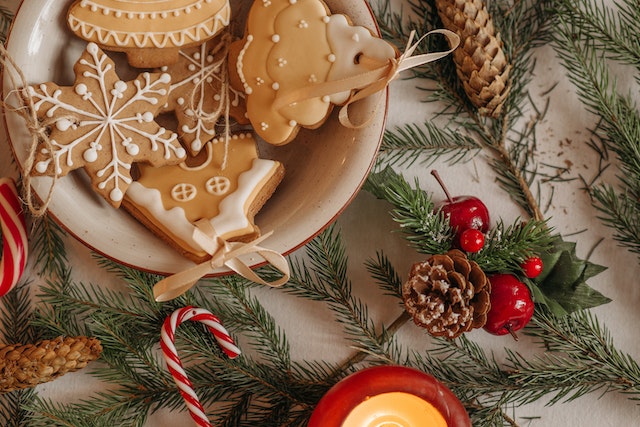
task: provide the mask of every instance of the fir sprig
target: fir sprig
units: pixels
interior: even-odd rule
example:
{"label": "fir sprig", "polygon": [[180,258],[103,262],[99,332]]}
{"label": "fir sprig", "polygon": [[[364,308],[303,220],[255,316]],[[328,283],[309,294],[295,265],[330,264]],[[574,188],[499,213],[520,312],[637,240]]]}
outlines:
{"label": "fir sprig", "polygon": [[[589,34],[589,38],[595,42],[595,47],[604,53],[609,58],[622,63],[638,67],[638,58],[640,58],[640,44],[637,35],[640,30],[640,12],[633,2],[616,1],[613,5],[608,5],[603,1],[598,2],[579,0],[560,0],[556,2],[558,9],[558,17],[568,17],[573,20],[576,28],[580,28],[584,34]],[[640,76],[636,76],[637,82]]]}
{"label": "fir sprig", "polygon": [[420,252],[428,254],[445,253],[450,247],[455,233],[449,225],[448,221],[444,215],[434,213],[434,205],[431,195],[420,189],[417,179],[413,187],[406,181],[402,175],[395,172],[389,167],[379,172],[371,174],[363,187],[379,198],[388,201],[393,207],[391,214],[393,218],[399,225],[407,240]]}
{"label": "fir sprig", "polygon": [[[637,149],[640,138],[640,113],[634,94],[640,81],[640,44],[636,35],[640,30],[638,22],[638,7],[630,2],[618,4],[615,11],[603,4],[595,4],[581,0],[557,0],[556,5],[558,12],[556,16],[557,30],[554,34],[554,47],[587,110],[599,117],[598,126],[592,131],[617,158],[619,170],[618,176],[622,189],[618,190],[609,184],[596,185],[589,188],[603,223],[613,229],[615,238],[632,252],[637,253],[640,246],[640,236],[638,225],[640,221],[640,154]],[[609,67],[608,57],[629,65],[635,76],[636,87],[627,93],[621,93]]]}
{"label": "fir sprig", "polygon": [[[30,283],[21,283],[0,299],[0,343],[31,343],[40,338],[40,331],[30,323],[33,316],[33,310],[30,295]],[[0,394],[0,425],[10,427],[23,427],[27,425],[30,415],[29,411],[24,408],[35,398],[36,394],[33,389],[27,389]]]}
{"label": "fir sprig", "polygon": [[41,276],[52,277],[50,276],[62,277],[67,269],[68,264],[64,242],[64,238],[65,234],[58,224],[47,215],[34,219],[31,234],[31,247],[33,252],[36,253],[36,264],[39,268],[39,273]]}
{"label": "fir sprig", "polygon": [[[427,93],[426,101],[438,102],[439,110],[433,120],[445,118],[446,134],[431,132],[433,126],[403,125],[385,137],[384,147],[389,149],[379,160],[379,168],[406,163],[410,164],[418,160],[431,162],[444,155],[450,155],[446,160],[453,163],[470,158],[459,152],[457,156],[450,153],[463,142],[469,147],[481,148],[489,158],[501,186],[527,214],[537,220],[542,220],[543,216],[539,206],[542,195],[533,191],[541,188],[531,186],[538,179],[557,180],[564,167],[549,165],[538,165],[533,156],[537,143],[536,124],[543,120],[549,103],[543,102],[541,107],[534,103],[527,89],[535,67],[533,49],[548,40],[549,34],[551,10],[549,2],[528,0],[516,2],[509,6],[499,3],[488,4],[505,41],[505,46],[512,68],[510,75],[512,88],[503,108],[504,112],[495,120],[484,117],[471,105],[457,79],[454,65],[450,59],[438,61],[416,71],[416,75],[433,84],[419,87]],[[377,14],[384,34],[398,41],[406,37],[410,30],[416,28],[424,30],[441,26],[432,4],[425,0],[416,0],[411,3],[413,17],[407,21],[400,20],[388,6],[382,6]],[[458,135],[446,141],[442,135]],[[418,151],[416,146],[423,146],[426,150]],[[433,44],[425,48],[434,48]]]}
{"label": "fir sprig", "polygon": [[27,407],[36,397],[37,395],[34,389],[27,389],[25,390],[20,390],[8,393],[0,394],[0,425],[8,427],[31,427],[30,420],[30,412]]}
{"label": "fir sprig", "polygon": [[[451,164],[466,161],[478,154],[482,148],[474,139],[467,135],[449,129],[436,126],[433,122],[426,121],[420,125],[411,123],[398,126],[393,130],[386,130],[380,149],[381,164],[397,167],[407,167],[418,161],[425,165],[430,165],[442,156],[446,156],[446,161]],[[424,155],[425,151],[431,153],[428,157]]]}
{"label": "fir sprig", "polygon": [[[343,327],[350,344],[361,354],[338,366],[321,361],[295,361],[290,358],[287,337],[243,280],[237,278],[211,279],[177,300],[160,305],[153,300],[151,289],[157,278],[98,258],[100,265],[123,283],[121,291],[108,291],[100,286],[72,282],[62,240],[55,242],[48,230],[36,233],[44,237],[41,253],[48,253],[45,271],[52,272],[40,293],[40,314],[36,324],[47,334],[81,331],[97,335],[105,341],[104,364],[93,374],[111,387],[73,404],[61,404],[41,399],[24,406],[35,393],[27,392],[10,401],[1,400],[3,409],[14,414],[26,408],[34,414],[28,426],[142,426],[150,413],[159,408],[182,409],[182,401],[157,353],[158,330],[165,315],[187,303],[207,308],[219,315],[234,334],[246,338],[256,357],[248,353],[233,361],[227,360],[201,326],[188,324],[181,327],[177,343],[190,375],[216,426],[303,426],[316,403],[331,385],[360,366],[376,363],[410,364],[434,373],[460,396],[477,426],[517,425],[512,414],[514,406],[551,396],[554,403],[596,391],[629,393],[632,398],[638,397],[640,375],[637,363],[629,356],[616,349],[607,331],[588,313],[578,312],[560,319],[539,310],[527,330],[547,353],[537,359],[526,359],[506,349],[507,364],[500,364],[476,343],[465,337],[453,341],[435,340],[435,351],[417,354],[393,339],[394,325],[378,327],[364,300],[354,294],[349,277],[345,248],[336,229],[329,229],[307,246],[307,258],[294,261],[292,282],[286,292],[326,304]],[[524,191],[543,175],[530,156],[536,145],[535,125],[547,107],[537,109],[525,91],[533,64],[530,49],[543,39],[548,10],[539,9],[540,1],[526,1],[513,3],[507,11],[498,3],[493,4],[514,64],[515,88],[507,103],[505,116],[494,121],[480,118],[464,98],[448,60],[416,71],[416,76],[435,79],[428,98],[444,103],[440,117],[447,120],[447,132],[429,133],[429,127],[407,125],[410,131],[397,133],[391,142],[401,154],[388,160],[396,166],[422,158],[422,150],[448,156],[454,162],[469,158],[457,156],[454,148],[472,150],[476,143],[492,155],[503,186],[535,218],[519,228],[499,223],[486,253],[494,251],[488,259],[507,259],[497,242],[507,242],[509,247],[545,248],[546,232],[536,237],[535,232],[546,229],[546,222],[536,216],[536,198]],[[367,187],[394,207],[394,216],[412,244],[426,253],[440,253],[448,247],[452,231],[443,217],[434,214],[430,196],[415,183],[414,189],[397,174],[373,175]],[[368,261],[367,268],[389,298],[401,304],[399,289],[403,279],[381,251],[376,260]],[[407,25],[425,31],[438,22],[428,1],[415,0],[411,6],[420,18]],[[405,19],[389,9],[390,19],[381,25],[386,35],[404,44],[406,32]],[[534,121],[517,126],[527,108],[534,108]],[[450,146],[437,142],[455,134],[465,135]],[[510,269],[525,252],[508,263]],[[622,8],[629,17],[638,12]],[[435,231],[437,239],[425,242]]]}
{"label": "fir sprig", "polygon": [[600,213],[599,218],[604,224],[614,230],[614,238],[626,246],[630,252],[635,253],[640,255],[640,221],[640,200],[629,194],[617,192],[611,185],[605,184],[591,188],[591,193],[595,201],[595,206]]}
{"label": "fir sprig", "polygon": [[[609,332],[590,311],[578,311],[569,316],[558,319],[544,310],[538,310],[534,319],[534,327],[526,329],[527,334],[533,336],[547,352],[542,355],[531,358],[525,358],[512,351],[508,353],[508,366],[512,368],[511,377],[524,388],[517,396],[516,403],[520,404],[534,401],[544,396],[552,394],[551,404],[561,401],[569,401],[593,392],[618,392],[626,394],[631,399],[638,399],[640,395],[640,365],[629,355],[622,352],[616,348]],[[548,378],[554,378],[553,383]]]}
{"label": "fir sprig", "polygon": [[[443,253],[453,247],[455,231],[444,214],[436,211],[430,194],[420,188],[417,180],[413,188],[401,175],[388,168],[380,172],[370,175],[364,187],[378,197],[388,201],[393,207],[391,214],[393,218],[399,225],[407,240],[415,247],[418,252],[430,255]],[[518,219],[511,225],[507,225],[500,219],[486,235],[485,245],[480,252],[468,255],[488,273],[510,271],[515,272],[520,271],[522,262],[532,255],[546,251],[551,248],[552,236],[552,228],[544,221],[529,220],[525,221]]]}
{"label": "fir sprig", "polygon": [[393,360],[396,356],[397,348],[391,334],[384,326],[378,329],[369,314],[367,305],[360,299],[353,295],[352,286],[346,273],[347,261],[344,244],[332,226],[331,227],[307,246],[308,263],[312,266],[313,270],[308,267],[307,263],[293,262],[292,267],[293,274],[289,285],[285,290],[292,293],[312,300],[325,302],[336,314],[336,320],[343,325],[345,334],[349,337],[353,346],[364,351],[374,353],[379,357],[388,360]]}
{"label": "fir sprig", "polygon": [[12,22],[13,18],[13,12],[5,6],[0,6],[0,42],[3,43],[6,41],[7,34]]}
{"label": "fir sprig", "polygon": [[93,373],[99,379],[111,385],[108,389],[77,403],[66,405],[40,400],[30,407],[34,412],[36,420],[43,425],[74,425],[78,413],[96,420],[94,426],[110,425],[142,426],[150,412],[159,407],[179,410],[184,404],[157,351],[160,329],[165,316],[182,305],[193,304],[214,311],[246,337],[260,358],[255,360],[247,354],[231,361],[224,356],[212,337],[200,325],[187,322],[176,333],[176,346],[202,402],[215,405],[216,410],[210,415],[217,425],[280,425],[289,417],[302,420],[309,416],[312,406],[331,384],[318,379],[329,377],[329,369],[320,365],[291,363],[286,337],[256,298],[251,296],[244,280],[234,277],[211,280],[184,296],[165,305],[155,302],[150,290],[157,277],[128,268],[104,259],[99,262],[103,267],[128,283],[129,292],[119,292],[61,279],[49,282],[44,286],[41,297],[47,309],[42,309],[36,324],[53,334],[74,332],[81,323],[85,332],[99,337],[103,346],[103,365]]}
{"label": "fir sprig", "polygon": [[22,282],[0,299],[0,342],[5,343],[28,343],[33,342],[40,338],[37,329],[32,327],[31,322],[33,315],[33,311],[30,293],[30,284],[27,282]]}

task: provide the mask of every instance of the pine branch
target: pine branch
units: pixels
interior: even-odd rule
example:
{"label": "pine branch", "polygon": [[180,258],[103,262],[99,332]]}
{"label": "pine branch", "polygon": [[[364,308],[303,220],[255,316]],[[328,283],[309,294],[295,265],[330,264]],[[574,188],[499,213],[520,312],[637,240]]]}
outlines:
{"label": "pine branch", "polygon": [[13,12],[8,8],[4,6],[0,6],[0,43],[5,43],[11,23],[13,19]]}
{"label": "pine branch", "polygon": [[[504,39],[506,51],[512,67],[510,77],[512,88],[505,102],[503,115],[494,120],[481,116],[467,98],[461,84],[456,77],[455,67],[450,59],[438,61],[415,72],[417,77],[433,83],[428,87],[419,86],[428,94],[427,100],[443,106],[433,119],[448,116],[447,128],[452,130],[444,133],[435,133],[420,126],[408,124],[393,133],[387,133],[385,139],[393,150],[389,156],[381,156],[379,167],[411,164],[420,158],[434,160],[444,154],[449,154],[449,161],[455,162],[465,159],[464,150],[453,156],[447,148],[463,143],[467,146],[482,149],[489,156],[500,185],[527,214],[537,220],[544,219],[539,207],[541,195],[535,196],[530,186],[539,178],[555,180],[563,167],[545,165],[552,170],[544,173],[532,157],[537,143],[535,125],[543,119],[547,106],[539,108],[533,103],[527,89],[535,64],[533,49],[549,39],[551,9],[548,1],[530,1],[517,1],[507,7],[497,2],[490,4],[493,15]],[[430,29],[442,26],[431,4],[425,0],[416,0],[411,3],[413,15],[406,23],[384,3],[377,12],[383,34],[396,42],[406,38],[411,29]],[[531,108],[535,113],[532,118],[523,124],[523,118]],[[442,48],[441,41],[436,41],[426,49]],[[442,137],[446,137],[452,141],[443,146]],[[416,150],[421,146],[427,149],[421,154]]]}
{"label": "pine branch", "polygon": [[40,338],[37,328],[32,327],[30,323],[33,317],[33,311],[30,296],[29,283],[23,283],[15,287],[0,299],[0,342],[5,343],[28,343],[33,342]]}
{"label": "pine branch", "polygon": [[[430,255],[444,253],[453,247],[455,233],[443,214],[434,213],[434,205],[431,201],[431,195],[420,189],[417,181],[415,189],[411,187],[400,174],[396,174],[390,168],[370,175],[364,187],[378,197],[386,200],[393,205],[392,217],[399,225],[407,240],[415,247],[418,252]],[[470,259],[476,261],[485,272],[520,271],[522,262],[534,254],[544,252],[551,248],[552,238],[552,230],[545,221],[532,220],[525,222],[516,219],[514,224],[507,226],[500,220],[486,235],[484,248],[479,252],[470,255]]]}
{"label": "pine branch", "polygon": [[[50,281],[42,290],[42,300],[49,309],[43,310],[37,324],[54,332],[73,330],[82,324],[87,331],[100,338],[104,348],[102,358],[106,365],[93,373],[98,379],[116,386],[73,405],[60,405],[47,401],[40,401],[32,409],[43,424],[49,422],[62,424],[75,422],[75,414],[99,414],[97,425],[142,425],[148,413],[159,406],[177,410],[183,407],[184,403],[156,351],[162,320],[176,308],[189,304],[206,308],[220,316],[228,327],[237,326],[236,330],[243,333],[262,357],[258,361],[244,355],[232,361],[222,354],[213,337],[199,324],[187,322],[176,333],[176,346],[196,391],[204,404],[215,405],[216,411],[210,415],[222,425],[243,425],[248,422],[260,425],[281,425],[289,410],[296,407],[296,417],[309,416],[313,406],[333,382],[326,382],[326,378],[336,370],[327,366],[291,362],[286,338],[256,298],[250,296],[244,279],[233,277],[210,280],[184,296],[165,304],[156,304],[150,291],[157,278],[103,259],[98,262],[106,269],[129,284],[129,292],[105,290],[98,286],[73,283],[67,280]],[[241,417],[242,424],[233,423]],[[215,291],[216,298],[210,298]]]}
{"label": "pine branch", "polygon": [[500,219],[495,226],[488,232],[482,250],[475,254],[470,254],[469,258],[477,262],[485,272],[492,273],[508,271],[517,272],[521,271],[521,264],[529,257],[549,251],[552,247],[553,231],[548,225],[546,221],[537,221],[531,220],[524,222],[518,220],[508,226]]}
{"label": "pine branch", "polygon": [[0,425],[7,427],[31,427],[31,413],[26,407],[33,402],[36,397],[35,389],[28,389],[0,394]]}
{"label": "pine branch", "polygon": [[561,318],[555,318],[543,310],[537,309],[532,328],[526,328],[526,333],[534,337],[546,351],[543,355],[527,359],[512,352],[509,353],[508,364],[512,370],[511,377],[523,388],[514,402],[518,404],[535,401],[544,395],[553,394],[550,404],[562,401],[573,400],[588,393],[599,392],[620,392],[628,395],[630,399],[637,399],[640,395],[640,366],[630,355],[622,353],[615,347],[609,331],[589,311],[579,311]]}
{"label": "pine branch", "polygon": [[210,280],[206,288],[207,292],[214,295],[224,296],[227,298],[216,298],[211,304],[209,310],[223,317],[227,326],[250,337],[252,345],[256,352],[275,366],[278,370],[286,372],[291,369],[290,348],[285,334],[273,318],[260,303],[258,298],[249,294],[246,289],[249,285],[247,280],[234,276]]}
{"label": "pine branch", "polygon": [[419,189],[419,183],[415,181],[415,189],[410,186],[402,175],[398,174],[388,168],[378,173],[371,174],[367,180],[363,188],[380,198],[388,201],[393,207],[391,214],[393,219],[397,222],[408,241],[420,252],[428,254],[444,253],[450,248],[454,233],[443,214],[434,214],[434,204],[430,195]]}
{"label": "pine branch", "polygon": [[337,321],[342,324],[345,332],[356,348],[381,355],[388,359],[395,358],[390,352],[393,347],[386,336],[384,326],[379,332],[369,314],[367,305],[361,300],[352,294],[352,286],[346,274],[347,260],[343,243],[334,227],[330,227],[307,245],[307,256],[312,266],[312,270],[304,263],[292,262],[292,277],[289,285],[285,290],[295,295],[307,298],[312,300],[325,302],[330,309],[335,312]]}
{"label": "pine branch", "polygon": [[379,251],[375,260],[371,259],[366,262],[366,267],[372,278],[387,295],[402,299],[402,287],[403,281],[393,266],[391,262],[383,253]]}
{"label": "pine branch", "polygon": [[67,257],[63,239],[65,234],[58,224],[47,215],[34,220],[33,227],[31,234],[31,247],[36,256],[36,265],[40,267],[39,274],[46,277],[63,277],[67,269]]}
{"label": "pine branch", "polygon": [[640,214],[640,201],[629,194],[619,194],[609,185],[601,185],[591,189],[591,193],[594,199],[594,206],[602,213],[598,218],[606,225],[614,230],[613,237],[632,252],[640,255]]}
{"label": "pine branch", "polygon": [[507,409],[550,397],[549,405],[576,399],[589,393],[599,393],[620,392],[635,400],[640,392],[640,367],[634,359],[616,349],[608,331],[586,310],[558,319],[537,308],[533,323],[524,330],[529,335],[534,336],[545,352],[539,356],[525,357],[505,347],[507,357],[504,365],[499,364],[478,345],[464,336],[454,341],[437,339],[435,348],[425,354],[413,354],[411,364],[437,377],[455,392],[468,408],[475,425],[504,425]]}
{"label": "pine branch", "polygon": [[556,3],[559,16],[571,17],[574,21],[576,27],[578,27],[593,40],[597,49],[604,52],[610,59],[633,66],[639,69],[640,45],[637,35],[640,31],[640,15],[637,5],[632,2],[618,1],[609,6],[603,1],[598,2],[581,0],[557,0]]}
{"label": "pine branch", "polygon": [[473,425],[488,426],[517,425],[513,422],[504,422],[511,419],[506,414],[506,408],[509,403],[505,393],[510,390],[517,390],[518,386],[511,381],[507,372],[503,370],[501,366],[476,343],[463,336],[455,340],[435,339],[435,346],[431,351],[419,354],[414,352],[412,362],[414,366],[431,374],[448,386],[461,400],[465,405],[472,419]]}
{"label": "pine branch", "polygon": [[[601,213],[604,224],[614,229],[616,239],[635,253],[640,245],[640,234],[633,233],[634,225],[640,223],[640,211],[634,208],[640,198],[640,155],[636,144],[640,137],[640,113],[632,94],[619,94],[616,80],[611,78],[606,57],[611,50],[617,51],[616,59],[640,65],[640,55],[632,48],[628,50],[628,44],[639,43],[636,36],[629,42],[620,38],[627,34],[618,29],[605,27],[611,20],[625,22],[638,13],[636,7],[622,4],[620,13],[616,14],[602,6],[586,6],[578,2],[558,0],[558,9],[564,13],[557,15],[557,30],[554,34],[554,45],[572,83],[576,86],[578,95],[588,110],[600,118],[598,126],[594,131],[610,151],[616,154],[620,171],[618,177],[623,188],[618,193],[610,186],[591,187],[591,193],[595,201],[594,205]],[[627,233],[624,228],[631,224],[631,232]],[[630,27],[639,25],[635,21]],[[621,55],[620,51],[628,52]]]}
{"label": "pine branch", "polygon": [[[39,330],[33,327],[30,322],[33,316],[33,312],[30,299],[29,284],[24,283],[15,287],[0,299],[0,343],[28,343],[36,341],[40,336]],[[0,425],[8,427],[23,427],[28,425],[29,417],[29,411],[25,410],[24,406],[30,403],[35,397],[34,389],[29,389],[0,394]]]}
{"label": "pine branch", "polygon": [[[407,124],[397,127],[392,131],[386,130],[380,150],[379,163],[390,166],[407,167],[418,161],[424,165],[430,165],[442,156],[447,156],[446,161],[451,164],[469,160],[479,153],[481,148],[474,139],[462,133],[439,127],[431,122],[425,122],[420,126],[413,124]],[[424,154],[428,152],[428,156]]]}

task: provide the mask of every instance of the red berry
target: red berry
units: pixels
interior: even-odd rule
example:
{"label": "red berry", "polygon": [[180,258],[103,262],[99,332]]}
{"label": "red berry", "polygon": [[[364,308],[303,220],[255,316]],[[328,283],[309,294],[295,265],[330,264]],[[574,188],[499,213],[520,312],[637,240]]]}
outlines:
{"label": "red berry", "polygon": [[531,278],[535,278],[539,276],[543,270],[543,262],[541,258],[536,256],[533,256],[524,261],[521,266],[526,277]]}
{"label": "red berry", "polygon": [[514,331],[522,329],[530,320],[534,312],[534,303],[531,298],[530,292],[526,285],[517,279],[514,275],[508,274],[497,274],[489,278],[491,285],[491,290],[490,301],[491,305],[484,328],[488,332],[495,335],[504,335],[510,333],[517,341],[517,336]]}
{"label": "red berry", "polygon": [[460,234],[459,241],[459,245],[462,250],[473,253],[480,251],[483,248],[485,240],[484,234],[479,230],[471,228],[465,230]]}

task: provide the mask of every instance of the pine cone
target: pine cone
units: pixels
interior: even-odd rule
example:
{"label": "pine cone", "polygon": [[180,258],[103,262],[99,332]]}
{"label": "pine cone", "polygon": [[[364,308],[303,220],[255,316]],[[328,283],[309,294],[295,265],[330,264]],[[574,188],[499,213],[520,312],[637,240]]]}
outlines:
{"label": "pine cone", "polygon": [[452,339],[474,328],[480,328],[485,324],[490,306],[490,292],[491,286],[489,281],[476,262],[468,260],[464,253],[454,249],[444,254],[432,256],[425,261],[413,265],[407,282],[403,284],[402,292],[407,312],[412,316],[415,323],[427,329],[432,336],[441,336]]}
{"label": "pine cone", "polygon": [[0,389],[1,393],[32,387],[45,382],[51,381],[69,372],[76,371],[83,368],[90,362],[98,358],[102,351],[102,347],[99,340],[95,338],[82,336],[78,337],[59,337],[52,340],[44,340],[34,344],[0,344]]}
{"label": "pine cone", "polygon": [[493,25],[491,17],[486,9],[485,3],[481,0],[436,0],[436,6],[440,17],[445,27],[459,35],[461,39],[461,45],[453,53],[453,59],[456,65],[457,74],[463,85],[465,91],[472,104],[477,107],[480,114],[495,117],[499,116],[504,101],[510,90],[509,74],[511,67],[507,60],[502,48],[503,44]]}

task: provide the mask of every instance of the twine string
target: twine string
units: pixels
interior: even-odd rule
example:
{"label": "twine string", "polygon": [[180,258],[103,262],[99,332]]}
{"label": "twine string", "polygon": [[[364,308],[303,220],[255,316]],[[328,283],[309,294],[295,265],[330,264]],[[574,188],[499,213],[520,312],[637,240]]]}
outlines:
{"label": "twine string", "polygon": [[[33,216],[40,217],[45,214],[52,199],[54,191],[59,175],[57,168],[55,166],[51,183],[45,197],[41,197],[41,201],[37,203],[32,186],[32,172],[39,147],[42,143],[43,152],[49,153],[53,162],[55,148],[49,136],[49,129],[60,117],[42,121],[37,117],[37,110],[33,96],[29,93],[28,86],[24,73],[3,45],[0,45],[0,63],[3,67],[5,76],[9,78],[12,89],[2,101],[2,106],[6,111],[18,114],[23,120],[31,138],[26,159],[21,167],[21,174],[23,182],[21,198]],[[13,105],[7,101],[13,94],[18,104]],[[74,116],[69,118],[71,120],[75,120]]]}

